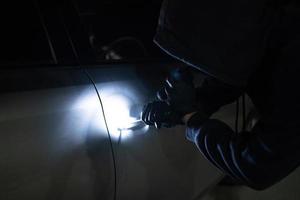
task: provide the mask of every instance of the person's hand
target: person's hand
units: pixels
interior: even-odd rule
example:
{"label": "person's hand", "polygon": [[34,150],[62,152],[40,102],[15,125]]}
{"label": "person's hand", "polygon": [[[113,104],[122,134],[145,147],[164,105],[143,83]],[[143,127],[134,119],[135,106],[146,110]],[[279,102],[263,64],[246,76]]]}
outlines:
{"label": "person's hand", "polygon": [[155,126],[156,128],[167,127],[171,127],[175,126],[179,124],[183,124],[182,120],[182,116],[176,112],[173,111],[170,106],[165,102],[159,101],[155,101],[146,105],[142,113],[142,119],[144,123],[151,126]]}
{"label": "person's hand", "polygon": [[184,124],[187,124],[190,118],[198,112],[191,112],[193,113],[189,113],[183,116],[182,120]]}
{"label": "person's hand", "polygon": [[165,102],[171,106],[174,110],[183,115],[193,112],[197,110],[196,93],[197,92],[194,86],[193,82],[193,78],[191,72],[185,68],[184,69],[178,68],[170,73],[170,75],[165,82],[165,84],[163,88],[159,91],[158,90],[157,96],[160,100]]}

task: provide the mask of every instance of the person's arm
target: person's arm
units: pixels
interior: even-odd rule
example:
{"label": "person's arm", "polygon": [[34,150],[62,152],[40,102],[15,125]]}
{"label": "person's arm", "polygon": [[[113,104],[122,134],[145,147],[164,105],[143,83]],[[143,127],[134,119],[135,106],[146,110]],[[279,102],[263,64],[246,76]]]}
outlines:
{"label": "person's arm", "polygon": [[[185,118],[187,125],[186,135],[189,140],[193,141],[206,158],[213,164],[222,171],[238,181],[256,190],[262,190],[274,184],[286,176],[299,165],[298,147],[291,145],[280,143],[280,138],[279,134],[285,134],[276,131],[275,127],[271,130],[264,130],[264,126],[262,124],[258,123],[251,133],[247,132],[236,135],[230,127],[224,123],[218,120],[208,120],[200,125],[197,119],[198,117],[196,113]],[[291,140],[289,144],[293,144]],[[275,131],[273,132],[268,132],[266,131]]]}

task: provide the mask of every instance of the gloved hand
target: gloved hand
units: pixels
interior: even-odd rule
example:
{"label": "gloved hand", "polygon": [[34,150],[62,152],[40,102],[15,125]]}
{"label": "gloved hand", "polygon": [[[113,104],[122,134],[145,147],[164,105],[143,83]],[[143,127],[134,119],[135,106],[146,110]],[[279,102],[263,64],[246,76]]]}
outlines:
{"label": "gloved hand", "polygon": [[158,91],[157,95],[160,100],[165,102],[170,105],[172,109],[182,115],[193,112],[197,110],[197,99],[196,101],[197,96],[197,92],[194,86],[193,81],[193,77],[191,73],[188,69],[184,68],[179,68],[177,69],[172,71],[167,79],[163,88],[159,91]]}
{"label": "gloved hand", "polygon": [[142,120],[148,125],[153,126],[153,125],[157,128],[165,127],[169,128],[179,124],[183,124],[182,119],[182,115],[179,114],[171,109],[171,106],[169,105],[165,102],[159,101],[154,101],[145,106],[143,111],[142,114]]}

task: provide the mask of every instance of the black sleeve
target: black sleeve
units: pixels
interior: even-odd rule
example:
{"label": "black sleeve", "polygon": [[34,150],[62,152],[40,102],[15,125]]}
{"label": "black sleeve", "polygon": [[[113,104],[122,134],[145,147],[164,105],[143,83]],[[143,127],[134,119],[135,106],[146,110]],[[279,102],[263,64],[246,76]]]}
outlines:
{"label": "black sleeve", "polygon": [[210,116],[217,111],[223,106],[232,103],[240,97],[244,92],[244,88],[231,86],[212,77],[208,76],[207,75],[200,87],[197,88],[197,104],[198,110],[203,112],[204,113],[208,116]]}
{"label": "black sleeve", "polygon": [[230,127],[218,120],[208,120],[203,124],[201,126],[197,125],[197,115],[194,116],[189,120],[187,130],[187,138],[195,143],[199,149],[208,160],[223,172],[235,179],[254,189],[261,190],[266,188],[274,184],[292,172],[299,164],[299,149],[297,143],[300,140],[298,134],[290,134],[291,138],[286,138],[287,136],[281,128],[276,131],[276,127],[270,128],[261,123],[257,124],[251,133],[247,132],[236,135]]}

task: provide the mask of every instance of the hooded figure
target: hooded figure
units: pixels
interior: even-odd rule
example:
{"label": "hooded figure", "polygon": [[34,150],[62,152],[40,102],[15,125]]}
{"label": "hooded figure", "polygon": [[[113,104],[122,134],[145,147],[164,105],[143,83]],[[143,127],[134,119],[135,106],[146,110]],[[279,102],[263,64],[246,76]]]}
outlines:
{"label": "hooded figure", "polygon": [[157,34],[154,40],[158,45],[172,55],[208,74],[226,83],[236,86],[245,86],[249,77],[261,63],[266,45],[266,39],[270,32],[270,29],[278,17],[278,8],[276,5],[276,0],[234,0],[224,1],[216,0],[202,1],[189,0],[185,1],[177,0],[166,0],[163,4]]}
{"label": "hooded figure", "polygon": [[[163,3],[157,31],[154,42],[170,55],[199,70],[208,77],[199,88],[194,88],[193,84],[184,78],[184,72],[178,71],[170,75],[166,85],[158,95],[160,100],[149,104],[145,107],[142,118],[149,125],[164,125],[168,127],[178,124],[185,124],[187,128],[187,138],[196,144],[199,149],[207,159],[219,169],[239,182],[259,190],[267,188],[284,178],[298,167],[300,163],[300,94],[300,81],[299,76],[300,58],[300,5],[297,1],[263,0],[231,0],[227,1],[215,0],[165,0]],[[260,114],[260,119],[251,130],[236,134],[228,125],[218,120],[208,118],[221,107],[234,101],[245,93],[249,96]]]}

